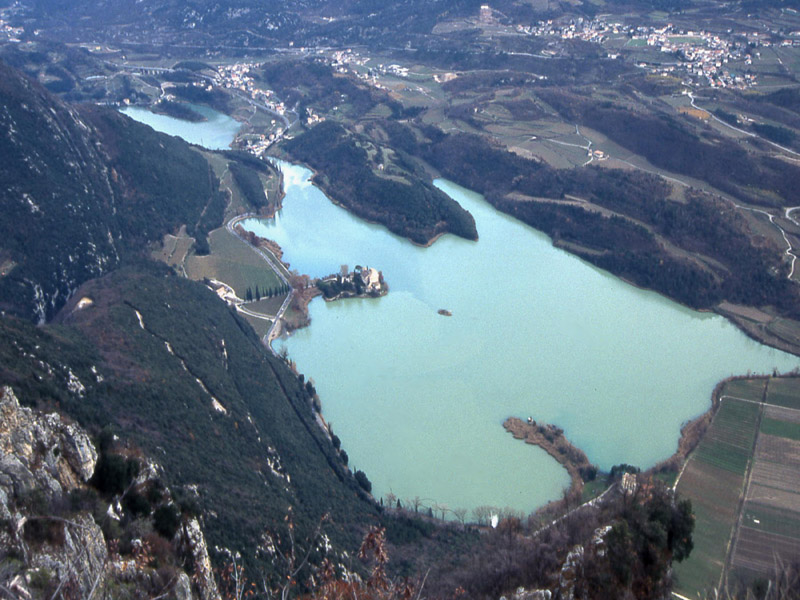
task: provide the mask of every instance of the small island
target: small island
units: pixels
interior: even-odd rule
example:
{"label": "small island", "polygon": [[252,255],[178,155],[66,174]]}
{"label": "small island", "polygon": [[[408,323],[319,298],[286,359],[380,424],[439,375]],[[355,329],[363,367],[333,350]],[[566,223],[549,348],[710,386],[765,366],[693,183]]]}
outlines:
{"label": "small island", "polygon": [[384,280],[382,272],[376,269],[357,265],[351,273],[344,264],[339,273],[317,280],[316,285],[326,301],[332,301],[344,298],[365,297],[379,297],[388,294],[388,286]]}
{"label": "small island", "polygon": [[584,482],[594,480],[598,470],[596,466],[591,464],[584,452],[575,446],[565,437],[562,429],[554,425],[535,421],[529,417],[527,423],[518,418],[510,417],[503,423],[503,427],[517,439],[523,440],[527,443],[539,446],[566,468],[571,478],[570,493],[579,492],[583,489]]}

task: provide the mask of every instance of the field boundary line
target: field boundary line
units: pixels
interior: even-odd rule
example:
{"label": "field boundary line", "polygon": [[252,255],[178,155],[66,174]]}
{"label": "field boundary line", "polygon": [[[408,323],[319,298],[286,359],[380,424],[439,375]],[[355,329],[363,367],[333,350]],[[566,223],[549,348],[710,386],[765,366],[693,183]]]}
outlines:
{"label": "field boundary line", "polygon": [[724,399],[730,399],[753,404],[761,405],[767,407],[774,407],[783,410],[800,413],[800,409],[790,407],[786,407],[778,404],[773,404],[765,401],[763,402],[742,398],[726,395],[720,397],[720,402]]}
{"label": "field boundary line", "polygon": [[787,540],[794,543],[797,542],[797,538],[785,535],[771,531],[759,529],[746,525],[742,525],[742,528],[747,529],[761,533],[766,535],[773,536],[782,540]]}
{"label": "field boundary line", "polygon": [[718,401],[722,402],[726,398],[729,400],[737,400],[740,402],[747,402],[750,404],[757,404],[768,407],[773,406],[782,410],[787,410],[793,412],[800,413],[800,408],[793,408],[790,406],[784,406],[780,404],[773,404],[769,402],[766,402],[766,397],[764,402],[759,402],[756,400],[749,400],[746,398],[738,398],[735,396],[728,396],[727,394],[724,396],[720,396]]}

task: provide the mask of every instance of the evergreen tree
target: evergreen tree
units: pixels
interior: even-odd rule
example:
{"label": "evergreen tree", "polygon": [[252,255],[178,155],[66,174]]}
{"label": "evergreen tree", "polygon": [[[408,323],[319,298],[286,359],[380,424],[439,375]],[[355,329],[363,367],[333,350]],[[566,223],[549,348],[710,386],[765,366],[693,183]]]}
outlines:
{"label": "evergreen tree", "polygon": [[255,291],[255,297],[256,301],[259,301],[261,298],[261,294],[258,286],[256,284]]}

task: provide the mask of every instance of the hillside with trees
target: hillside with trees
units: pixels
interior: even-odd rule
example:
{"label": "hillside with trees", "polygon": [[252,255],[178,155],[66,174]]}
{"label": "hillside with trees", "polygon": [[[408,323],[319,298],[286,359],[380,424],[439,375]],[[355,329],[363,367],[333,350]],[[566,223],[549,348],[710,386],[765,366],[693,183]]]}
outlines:
{"label": "hillside with trees", "polygon": [[400,160],[395,161],[388,150],[334,122],[327,121],[314,127],[306,133],[284,143],[283,147],[293,158],[310,166],[316,172],[315,181],[334,200],[361,218],[383,224],[391,231],[420,244],[428,244],[441,234],[450,233],[472,240],[478,239],[473,217],[457,203],[420,176],[413,166]]}
{"label": "hillside with trees", "polygon": [[[285,362],[266,351],[250,326],[218,300],[214,292],[154,264],[142,263],[120,269],[85,284],[52,324],[38,327],[8,316],[0,320],[0,385],[11,385],[23,401],[42,410],[60,409],[96,436],[104,429],[155,458],[164,468],[164,480],[182,499],[178,506],[185,516],[203,515],[205,531],[211,545],[237,549],[246,555],[246,566],[253,574],[271,569],[256,551],[266,530],[285,535],[284,519],[291,510],[298,535],[309,536],[324,514],[333,522],[325,530],[339,549],[354,549],[362,533],[362,524],[378,516],[376,507],[364,494],[328,436],[316,423],[312,401],[314,389],[290,370]],[[76,309],[79,298],[91,298],[91,305]]]}
{"label": "hillside with trees", "polygon": [[[382,125],[394,146],[425,160],[447,178],[484,194],[487,200],[501,210],[550,235],[556,243],[596,265],[641,286],[653,289],[694,308],[710,308],[724,300],[751,305],[772,304],[788,315],[796,315],[798,295],[795,286],[782,275],[778,249],[754,244],[746,221],[727,203],[698,191],[691,192],[684,203],[669,199],[670,189],[661,178],[640,172],[598,168],[553,169],[543,162],[524,158],[488,141],[482,136],[467,134],[445,134],[432,127],[413,128],[388,121]],[[693,261],[666,248],[667,243],[700,258]]]}
{"label": "hillside with trees", "polygon": [[0,256],[9,266],[0,279],[0,305],[5,309],[42,321],[50,319],[81,283],[113,269],[144,246],[183,225],[196,240],[198,252],[207,251],[206,233],[220,224],[226,200],[213,173],[204,158],[179,139],[157,133],[112,110],[95,106],[70,107],[14,70],[0,63],[0,103],[5,109],[0,116],[0,123],[10,138],[0,148],[0,204],[4,217],[0,223]]}

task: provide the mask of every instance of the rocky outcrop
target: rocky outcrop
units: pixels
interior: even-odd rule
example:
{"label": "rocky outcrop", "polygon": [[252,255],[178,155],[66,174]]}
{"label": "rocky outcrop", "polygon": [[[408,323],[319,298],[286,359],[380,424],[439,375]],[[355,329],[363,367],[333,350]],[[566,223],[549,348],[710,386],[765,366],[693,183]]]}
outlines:
{"label": "rocky outcrop", "polygon": [[584,554],[584,546],[578,545],[569,552],[563,564],[559,577],[559,586],[560,598],[567,600],[573,600],[576,582],[582,573]]}
{"label": "rocky outcrop", "polygon": [[[59,597],[91,598],[115,597],[113,590],[157,590],[160,597],[168,598],[218,600],[219,596],[203,532],[198,520],[194,518],[184,522],[179,538],[180,552],[193,564],[193,577],[178,569],[164,577],[151,563],[147,542],[135,540],[144,551],[135,552],[132,559],[122,559],[117,553],[118,544],[109,545],[103,531],[88,510],[78,511],[68,509],[67,496],[84,487],[87,495],[98,500],[87,484],[92,477],[98,458],[91,439],[80,427],[67,423],[57,414],[43,414],[20,405],[12,389],[6,386],[0,392],[0,566],[0,589],[12,590],[17,597],[33,599]],[[162,474],[161,466],[145,459],[134,484],[144,486]],[[120,498],[115,498],[108,510],[115,514],[123,510]]]}
{"label": "rocky outcrop", "polygon": [[[97,453],[88,435],[76,425],[66,423],[57,413],[43,414],[21,406],[12,389],[6,386],[0,393],[0,518],[7,524],[0,532],[0,546],[24,558],[13,580],[21,597],[31,597],[27,587],[32,577],[59,582],[63,590],[87,598],[103,579],[108,559],[106,541],[101,529],[89,514],[72,515],[68,518],[49,514],[48,507],[64,498],[70,491],[84,486],[93,475],[97,459]],[[30,531],[37,531],[32,542]]]}
{"label": "rocky outcrop", "polygon": [[181,529],[181,542],[187,554],[191,556],[194,567],[194,575],[201,600],[219,600],[220,596],[215,582],[204,536],[197,517],[184,522]]}
{"label": "rocky outcrop", "polygon": [[505,596],[502,596],[500,600],[551,600],[552,594],[550,590],[544,589],[527,590],[523,587],[519,587],[509,599]]}
{"label": "rocky outcrop", "polygon": [[105,581],[109,557],[105,538],[101,529],[90,515],[82,514],[72,519],[59,522],[63,528],[63,542],[57,545],[48,545],[31,554],[28,572],[38,572],[47,573],[49,578],[63,583],[72,589],[80,592],[80,597],[87,598]]}
{"label": "rocky outcrop", "polygon": [[41,415],[28,408],[21,407],[12,389],[5,386],[0,395],[0,516],[8,511],[9,496],[23,497],[39,489],[50,500],[86,483],[92,477],[97,459],[97,454],[89,436],[75,425],[65,423],[60,416],[54,413]]}
{"label": "rocky outcrop", "polygon": [[606,537],[612,527],[608,525],[594,530],[591,538],[586,543],[573,546],[564,559],[560,569],[557,573],[557,585],[552,591],[548,589],[527,589],[523,587],[517,588],[514,593],[508,596],[501,596],[499,600],[549,600],[556,598],[563,600],[574,600],[576,596],[576,589],[581,586],[584,576],[584,568],[588,560],[595,556],[604,557],[606,552]]}
{"label": "rocky outcrop", "polygon": [[590,540],[585,545],[577,545],[567,554],[559,575],[559,597],[565,600],[574,600],[576,584],[583,577],[584,565],[588,557],[595,556],[604,557],[606,552],[606,544],[605,539],[612,527],[608,525],[595,530]]}

